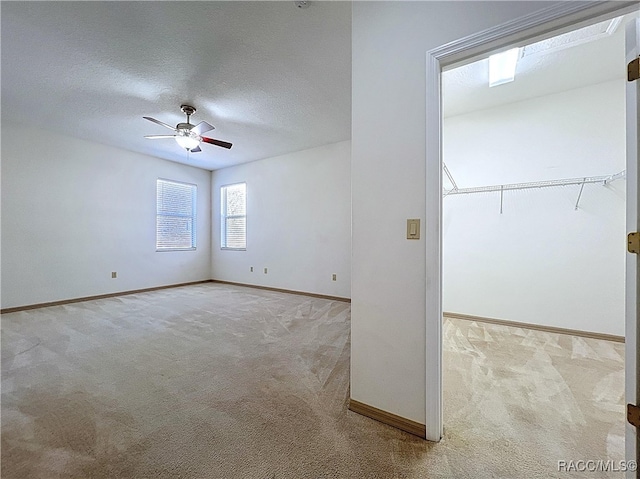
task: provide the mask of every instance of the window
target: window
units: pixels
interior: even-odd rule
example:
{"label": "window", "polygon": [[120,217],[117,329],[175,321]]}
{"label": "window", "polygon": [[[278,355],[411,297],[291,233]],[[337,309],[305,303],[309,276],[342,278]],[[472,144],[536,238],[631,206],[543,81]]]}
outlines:
{"label": "window", "polygon": [[157,179],[157,216],[156,227],[157,231],[156,246],[156,251],[183,250],[192,250],[196,248],[196,197],[197,189],[195,185],[161,179]]}
{"label": "window", "polygon": [[242,250],[246,249],[246,183],[241,183],[221,187],[221,249],[235,249]]}

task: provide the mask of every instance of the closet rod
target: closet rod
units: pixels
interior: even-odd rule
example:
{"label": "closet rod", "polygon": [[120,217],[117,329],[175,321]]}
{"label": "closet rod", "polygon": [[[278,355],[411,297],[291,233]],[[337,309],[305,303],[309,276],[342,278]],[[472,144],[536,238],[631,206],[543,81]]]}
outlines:
{"label": "closet rod", "polygon": [[521,190],[539,188],[576,185],[582,185],[588,183],[601,183],[605,185],[613,181],[626,177],[626,169],[620,172],[612,175],[565,179],[541,181],[537,182],[521,183],[478,187],[464,188],[458,188],[444,191],[443,196],[462,194],[468,194],[490,192],[496,192],[512,190]]}

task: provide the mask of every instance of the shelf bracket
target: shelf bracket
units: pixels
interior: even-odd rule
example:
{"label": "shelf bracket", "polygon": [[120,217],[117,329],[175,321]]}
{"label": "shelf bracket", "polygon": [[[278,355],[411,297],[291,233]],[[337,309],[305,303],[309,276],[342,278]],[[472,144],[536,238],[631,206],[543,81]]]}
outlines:
{"label": "shelf bracket", "polygon": [[449,191],[457,191],[458,187],[451,173],[445,163],[443,161],[443,169],[445,173],[452,185],[452,190]]}
{"label": "shelf bracket", "polygon": [[575,206],[574,210],[578,210],[579,204],[579,203],[587,178],[584,178],[581,184],[580,190],[579,193]]}

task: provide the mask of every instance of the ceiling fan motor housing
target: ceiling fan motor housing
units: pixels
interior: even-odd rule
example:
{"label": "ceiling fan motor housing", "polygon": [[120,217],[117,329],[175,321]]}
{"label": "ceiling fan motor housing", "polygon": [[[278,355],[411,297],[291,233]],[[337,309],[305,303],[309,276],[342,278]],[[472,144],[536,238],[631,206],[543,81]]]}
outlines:
{"label": "ceiling fan motor housing", "polygon": [[176,130],[177,136],[182,137],[191,138],[198,141],[201,141],[201,137],[195,131],[191,131],[193,125],[182,123],[178,124]]}

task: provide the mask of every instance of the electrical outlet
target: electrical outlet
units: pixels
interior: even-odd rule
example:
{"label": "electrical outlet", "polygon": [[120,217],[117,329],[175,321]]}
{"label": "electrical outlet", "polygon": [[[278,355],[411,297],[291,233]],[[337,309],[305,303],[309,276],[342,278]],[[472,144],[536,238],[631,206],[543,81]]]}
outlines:
{"label": "electrical outlet", "polygon": [[250,272],[253,272],[254,271],[254,267],[252,265],[250,268]]}
{"label": "electrical outlet", "polygon": [[336,274],[332,274],[332,281],[336,281],[337,280],[337,276]]}
{"label": "electrical outlet", "polygon": [[267,274],[268,270],[265,266],[264,270],[264,274]]}
{"label": "electrical outlet", "polygon": [[111,278],[113,279],[117,278],[117,272],[112,272],[111,274]]}

